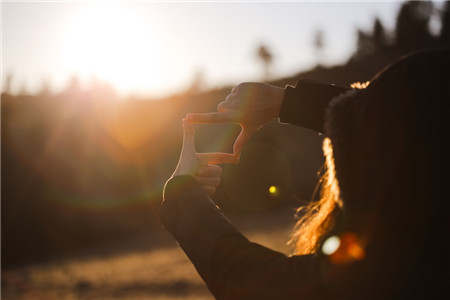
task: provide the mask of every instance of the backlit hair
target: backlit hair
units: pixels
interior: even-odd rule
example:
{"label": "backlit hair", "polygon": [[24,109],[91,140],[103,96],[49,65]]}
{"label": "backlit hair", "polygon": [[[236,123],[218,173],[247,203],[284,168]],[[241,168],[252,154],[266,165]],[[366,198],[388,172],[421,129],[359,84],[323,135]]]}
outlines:
{"label": "backlit hair", "polygon": [[321,187],[320,201],[311,202],[308,206],[300,207],[297,212],[298,215],[302,215],[296,224],[293,235],[289,243],[294,246],[294,254],[298,255],[311,253],[315,252],[321,243],[323,238],[332,229],[336,217],[343,204],[340,197],[339,185],[335,175],[333,151],[330,139],[325,138],[323,142],[323,151],[326,158],[326,171],[319,183]]}
{"label": "backlit hair", "polygon": [[[393,64],[374,77],[370,84],[352,85],[356,89],[331,101],[325,126],[326,136],[322,145],[326,159],[326,171],[320,182],[320,199],[298,210],[299,219],[294,229],[291,241],[296,255],[315,253],[324,238],[333,230],[344,230],[356,233],[370,249],[371,255],[366,258],[374,265],[385,264],[375,271],[384,278],[385,289],[396,288],[395,280],[411,280],[397,275],[396,270],[411,270],[411,274],[415,274],[418,283],[423,281],[432,282],[437,286],[447,286],[449,278],[448,268],[436,268],[431,272],[430,266],[439,266],[441,259],[448,257],[449,245],[446,241],[449,233],[449,182],[450,156],[448,122],[450,94],[450,50],[416,52]],[[344,210],[346,216],[339,218],[340,229],[334,228],[338,217]]]}

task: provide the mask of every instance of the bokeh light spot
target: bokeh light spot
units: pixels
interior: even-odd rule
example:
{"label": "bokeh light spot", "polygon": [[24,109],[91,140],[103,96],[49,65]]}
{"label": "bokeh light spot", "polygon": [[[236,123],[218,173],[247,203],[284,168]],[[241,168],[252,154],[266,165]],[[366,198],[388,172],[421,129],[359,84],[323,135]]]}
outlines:
{"label": "bokeh light spot", "polygon": [[277,187],[273,185],[269,187],[269,192],[272,197],[274,197],[278,196],[280,192],[278,187]]}
{"label": "bokeh light spot", "polygon": [[338,236],[331,236],[325,241],[322,247],[322,252],[326,255],[330,255],[334,253],[339,247],[341,242]]}
{"label": "bokeh light spot", "polygon": [[[329,241],[330,245],[326,245],[329,239],[323,244],[322,250],[324,253],[329,250],[331,253],[327,254],[331,262],[337,264],[344,264],[353,262],[359,260],[363,260],[366,256],[363,244],[359,237],[353,232],[347,232],[340,235],[339,238],[335,237],[339,240],[339,243],[334,251],[331,252],[332,248],[333,244],[337,244],[334,240]],[[330,249],[323,249],[326,247],[330,247]]]}

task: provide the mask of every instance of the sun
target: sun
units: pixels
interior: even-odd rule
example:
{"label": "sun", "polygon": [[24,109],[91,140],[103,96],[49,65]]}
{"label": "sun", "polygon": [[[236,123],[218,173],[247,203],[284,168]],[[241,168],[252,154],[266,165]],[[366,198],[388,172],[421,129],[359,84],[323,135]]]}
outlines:
{"label": "sun", "polygon": [[62,62],[65,68],[83,79],[88,80],[93,77],[107,82],[120,92],[144,92],[157,89],[164,85],[167,78],[167,62],[161,45],[152,30],[150,22],[124,6],[102,3],[88,8],[75,18],[65,34],[65,40],[62,52]]}

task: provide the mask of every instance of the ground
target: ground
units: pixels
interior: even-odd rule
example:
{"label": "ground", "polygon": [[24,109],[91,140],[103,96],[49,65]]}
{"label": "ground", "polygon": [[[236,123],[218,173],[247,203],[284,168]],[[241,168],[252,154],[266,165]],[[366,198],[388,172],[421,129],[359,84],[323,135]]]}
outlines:
{"label": "ground", "polygon": [[[23,300],[27,299],[58,300],[87,299],[91,300],[122,299],[136,300],[153,299],[159,300],[186,299],[213,299],[207,288],[183,252],[175,243],[162,247],[152,247],[144,250],[134,251],[126,251],[122,253],[113,255],[95,255],[44,263],[8,270],[2,270],[2,300]],[[237,226],[251,240],[284,253],[289,254],[289,248],[286,244],[293,222],[293,212],[291,208],[273,213],[251,216],[235,217],[231,219]]]}

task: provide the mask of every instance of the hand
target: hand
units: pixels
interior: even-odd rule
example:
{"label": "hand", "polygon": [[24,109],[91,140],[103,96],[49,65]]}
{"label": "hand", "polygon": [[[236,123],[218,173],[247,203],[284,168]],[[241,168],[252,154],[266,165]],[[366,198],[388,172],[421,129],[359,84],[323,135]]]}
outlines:
{"label": "hand", "polygon": [[253,134],[266,123],[279,115],[281,104],[284,94],[285,89],[263,83],[241,83],[232,89],[231,93],[226,97],[225,101],[218,104],[217,108],[218,112],[206,113],[191,113],[187,115],[187,119],[191,122],[196,123],[236,123],[241,125],[242,129],[240,134],[236,140],[233,149],[233,155],[228,162],[237,163],[243,147]]}
{"label": "hand", "polygon": [[225,163],[230,161],[232,154],[220,153],[196,153],[194,137],[194,128],[193,124],[184,119],[183,124],[184,135],[183,138],[183,146],[178,164],[172,176],[172,177],[180,175],[189,175],[195,177],[205,191],[210,195],[214,194],[218,185],[219,185],[221,180],[222,170],[220,166],[213,164],[216,163]]}

